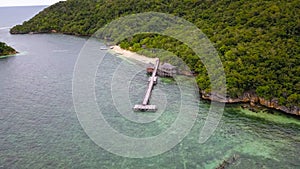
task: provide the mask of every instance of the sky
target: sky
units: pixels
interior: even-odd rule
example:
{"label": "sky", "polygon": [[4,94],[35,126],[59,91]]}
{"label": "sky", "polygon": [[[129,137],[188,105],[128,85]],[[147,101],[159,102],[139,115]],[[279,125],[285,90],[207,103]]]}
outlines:
{"label": "sky", "polygon": [[0,6],[28,6],[45,5],[51,5],[57,2],[61,1],[63,0],[0,0]]}

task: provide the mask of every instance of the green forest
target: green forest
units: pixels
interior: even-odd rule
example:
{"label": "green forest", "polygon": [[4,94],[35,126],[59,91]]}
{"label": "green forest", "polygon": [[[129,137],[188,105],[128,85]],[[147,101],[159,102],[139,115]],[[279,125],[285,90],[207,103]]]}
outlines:
{"label": "green forest", "polygon": [[[207,0],[149,0],[145,1],[135,0],[69,0],[64,2],[60,2],[47,8],[28,21],[14,27],[9,31],[13,34],[23,34],[31,32],[44,33],[56,32],[68,34],[90,36],[103,26],[116,18],[130,14],[153,11],[166,13],[181,17],[193,23],[206,34],[217,50],[225,69],[228,92],[228,96],[235,98],[242,96],[246,92],[254,92],[259,96],[269,100],[274,99],[281,105],[284,105],[289,107],[296,106],[300,107],[300,7],[299,0]],[[153,34],[142,34],[127,39],[119,43],[121,47],[127,49],[137,52],[144,46],[150,46],[153,48],[161,48],[174,53],[183,59],[191,69],[195,72],[197,82],[201,90],[210,91],[209,79],[206,74],[205,67],[197,60],[193,51],[183,44],[169,37]]]}
{"label": "green forest", "polygon": [[4,56],[13,54],[17,54],[16,53],[15,49],[14,49],[6,44],[7,43],[1,42],[0,43],[0,56]]}

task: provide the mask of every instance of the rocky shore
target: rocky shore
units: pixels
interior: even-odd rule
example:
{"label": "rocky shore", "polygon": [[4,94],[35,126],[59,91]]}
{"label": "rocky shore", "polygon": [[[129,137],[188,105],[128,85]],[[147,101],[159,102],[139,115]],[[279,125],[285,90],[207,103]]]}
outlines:
{"label": "rocky shore", "polygon": [[213,93],[208,93],[204,91],[201,91],[201,95],[202,99],[220,102],[229,103],[249,103],[251,107],[252,106],[260,105],[264,106],[268,108],[279,110],[286,113],[300,116],[300,107],[294,106],[290,107],[284,106],[278,104],[278,100],[276,99],[267,100],[267,99],[257,96],[255,93],[251,92],[245,92],[241,97],[237,98],[226,98],[217,94]]}

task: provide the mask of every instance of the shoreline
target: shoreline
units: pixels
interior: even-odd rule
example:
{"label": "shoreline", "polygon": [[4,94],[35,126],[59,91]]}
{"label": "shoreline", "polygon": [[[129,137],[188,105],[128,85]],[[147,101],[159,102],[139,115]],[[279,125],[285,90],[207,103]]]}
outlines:
{"label": "shoreline", "polygon": [[150,58],[143,55],[138,54],[134,52],[129,51],[121,48],[120,46],[114,45],[115,46],[111,46],[110,45],[111,49],[109,49],[115,53],[120,54],[120,56],[125,58],[130,59],[141,62],[146,64],[151,63],[155,64],[156,60],[156,58]]}
{"label": "shoreline", "polygon": [[16,56],[19,52],[16,52],[11,54],[5,55],[0,55],[0,59],[3,59]]}
{"label": "shoreline", "polygon": [[[268,108],[272,110],[273,109],[281,111],[285,113],[286,114],[300,116],[300,107],[295,106],[291,106],[294,108],[289,108],[285,106],[280,106],[276,104],[274,105],[271,100],[266,100],[262,98],[263,104],[260,103],[260,101],[254,101],[253,103],[253,100],[248,98],[246,100],[239,98],[228,98],[229,100],[224,102],[227,104],[240,104],[247,103],[251,106],[252,103],[257,104]],[[119,55],[124,58],[141,62],[145,64],[151,63],[155,64],[155,58],[150,58],[143,55],[137,54],[137,53],[122,49],[120,46],[115,45],[113,46],[109,46],[111,47],[110,51]],[[201,99],[212,101],[221,102],[217,99],[212,99],[211,95],[215,95],[214,94],[208,93],[205,92],[200,90]],[[57,34],[64,34],[74,36],[79,36],[74,34],[69,34],[58,32],[54,32]],[[242,97],[249,93],[246,93],[248,92],[244,93]],[[54,33],[52,32],[46,32],[49,33]],[[21,34],[19,33],[14,33],[17,34]],[[37,34],[41,34],[39,33],[37,32]],[[29,33],[24,33],[27,34]]]}
{"label": "shoreline", "polygon": [[0,55],[0,59],[3,59],[15,56],[17,54],[12,54],[8,55],[2,55],[4,56]]}
{"label": "shoreline", "polygon": [[0,59],[2,59],[15,56],[19,53],[18,51],[14,50],[14,51],[4,55],[0,54]]}
{"label": "shoreline", "polygon": [[[260,105],[265,107],[271,110],[275,110],[284,112],[286,114],[300,116],[299,108],[295,107],[294,109],[290,109],[284,106],[280,106],[272,101],[273,100],[269,101],[262,98],[256,97],[258,96],[253,96],[250,93],[246,92],[243,96],[242,98],[232,98],[226,99],[225,103],[228,104],[249,104],[250,107],[254,105]],[[120,54],[121,57],[129,59],[132,59],[146,64],[151,63],[155,64],[156,59],[147,57],[128,50],[123,49],[119,46],[115,45],[113,47],[112,45],[110,50],[118,54]],[[205,100],[221,102],[217,99],[212,99],[213,94],[209,94],[204,92],[200,90],[200,98]]]}

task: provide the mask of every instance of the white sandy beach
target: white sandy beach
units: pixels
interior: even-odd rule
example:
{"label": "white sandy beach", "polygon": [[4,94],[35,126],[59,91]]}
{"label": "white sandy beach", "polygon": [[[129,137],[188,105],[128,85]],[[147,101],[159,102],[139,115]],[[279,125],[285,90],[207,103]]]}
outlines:
{"label": "white sandy beach", "polygon": [[112,46],[112,51],[121,55],[121,57],[123,57],[136,60],[144,63],[148,64],[149,62],[155,64],[156,58],[151,58],[141,55],[138,54],[130,51],[126,50],[123,49],[118,46]]}

